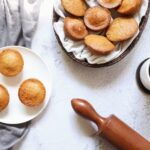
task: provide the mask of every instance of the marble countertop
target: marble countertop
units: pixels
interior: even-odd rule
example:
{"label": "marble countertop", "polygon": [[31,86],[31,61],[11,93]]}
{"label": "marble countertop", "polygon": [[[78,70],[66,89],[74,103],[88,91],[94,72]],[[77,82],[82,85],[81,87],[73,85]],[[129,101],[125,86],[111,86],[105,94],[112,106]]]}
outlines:
{"label": "marble countertop", "polygon": [[150,141],[150,96],[140,91],[136,83],[135,76],[137,67],[141,61],[150,56],[150,44],[149,40],[150,30],[150,19],[139,42],[128,56],[120,62],[110,67],[97,69],[84,67],[74,62],[66,56],[59,46],[55,37],[51,23],[52,19],[52,2],[49,0],[43,0],[38,26],[32,45],[33,50],[42,56],[52,70],[53,78],[53,92],[50,103],[45,111],[37,118],[33,120],[28,134],[23,141],[15,146],[13,150],[49,150],[47,149],[55,150],[116,150],[111,145],[101,138],[93,135],[97,129],[87,121],[77,116],[72,109],[70,103],[71,99],[77,97],[88,99],[95,107],[98,112],[105,116],[107,116],[113,113],[119,117]]}

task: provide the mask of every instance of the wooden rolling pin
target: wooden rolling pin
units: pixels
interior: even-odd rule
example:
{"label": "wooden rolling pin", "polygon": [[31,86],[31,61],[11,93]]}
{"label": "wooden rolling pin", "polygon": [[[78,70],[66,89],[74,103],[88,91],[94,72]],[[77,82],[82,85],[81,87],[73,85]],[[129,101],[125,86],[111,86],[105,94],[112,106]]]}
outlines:
{"label": "wooden rolling pin", "polygon": [[105,118],[99,115],[92,106],[92,105],[87,102],[87,101],[80,99],[73,99],[72,102],[72,106],[76,113],[89,120],[94,122],[97,126],[101,135],[120,150],[150,150],[150,142],[145,139],[135,131],[119,119],[114,115],[112,115],[107,118]]}

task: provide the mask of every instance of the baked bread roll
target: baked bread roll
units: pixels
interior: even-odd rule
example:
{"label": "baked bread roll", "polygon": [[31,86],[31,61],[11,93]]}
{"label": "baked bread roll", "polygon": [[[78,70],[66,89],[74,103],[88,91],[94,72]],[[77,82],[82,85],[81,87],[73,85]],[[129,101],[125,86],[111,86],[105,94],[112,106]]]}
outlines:
{"label": "baked bread roll", "polygon": [[14,76],[18,75],[23,69],[24,63],[22,55],[16,50],[14,49],[6,49],[1,52],[0,53],[0,73],[1,73],[5,76],[11,77]]}
{"label": "baked bread roll", "polygon": [[110,26],[109,27],[107,31],[106,35],[109,40],[113,42],[119,42],[127,40],[133,37],[138,31],[138,24],[134,18],[130,18],[120,17],[115,19],[114,19]]}
{"label": "baked bread roll", "polygon": [[8,105],[9,101],[9,94],[7,90],[4,86],[0,84],[0,112],[4,110]]}
{"label": "baked bread roll", "polygon": [[119,6],[120,4],[121,6],[122,0],[98,0],[98,3],[102,6],[109,9],[115,8]]}
{"label": "baked bread roll", "polygon": [[25,80],[21,85],[19,89],[18,94],[20,101],[25,105],[31,107],[38,106],[43,103],[45,98],[46,92],[46,90],[42,82],[36,79],[27,79],[29,80]]}
{"label": "baked bread roll", "polygon": [[86,11],[84,18],[85,25],[90,29],[94,31],[98,31],[107,28],[110,23],[111,19],[111,15],[109,11],[109,10],[106,9],[98,6],[90,8]]}
{"label": "baked bread roll", "polygon": [[101,55],[106,55],[110,53],[115,50],[115,45],[109,41],[106,37],[98,35],[91,34],[91,35],[86,36],[85,41],[86,46],[88,47],[92,54]]}
{"label": "baked bread roll", "polygon": [[64,19],[64,29],[67,35],[71,38],[75,40],[80,40],[84,39],[84,38],[88,33],[87,29],[86,28],[86,27],[81,19],[78,19],[67,17]]}
{"label": "baked bread roll", "polygon": [[83,17],[87,8],[87,6],[85,2],[83,1],[85,0],[61,0],[62,4],[62,5],[67,12],[75,16],[81,17],[82,15]]}
{"label": "baked bread roll", "polygon": [[126,15],[132,15],[139,11],[140,8],[142,3],[142,0],[123,0],[123,1],[121,5],[117,10],[119,13]]}

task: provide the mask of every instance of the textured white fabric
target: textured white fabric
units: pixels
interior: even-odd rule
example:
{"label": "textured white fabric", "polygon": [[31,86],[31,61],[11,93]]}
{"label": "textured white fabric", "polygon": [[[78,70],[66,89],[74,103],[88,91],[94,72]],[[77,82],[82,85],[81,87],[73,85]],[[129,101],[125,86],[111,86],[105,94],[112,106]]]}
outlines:
{"label": "textured white fabric", "polygon": [[19,45],[30,46],[33,34],[36,28],[37,21],[38,19],[39,9],[41,1],[42,0],[0,0],[0,36],[1,34],[0,42],[0,46],[15,45]]}

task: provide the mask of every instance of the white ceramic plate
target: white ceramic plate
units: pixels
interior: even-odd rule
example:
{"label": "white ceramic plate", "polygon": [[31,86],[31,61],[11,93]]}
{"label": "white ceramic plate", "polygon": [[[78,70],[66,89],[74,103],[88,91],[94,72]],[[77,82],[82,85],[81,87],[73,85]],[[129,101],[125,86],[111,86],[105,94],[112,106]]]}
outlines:
{"label": "white ceramic plate", "polygon": [[[38,116],[45,108],[47,105],[50,99],[52,86],[52,80],[51,73],[49,69],[42,59],[32,51],[31,50],[24,47],[16,46],[10,46],[8,47],[0,48],[0,52],[1,51],[7,48],[13,48],[17,50],[22,54],[24,61],[24,68],[22,72],[18,75],[15,77],[6,77],[1,74],[0,75],[0,84],[2,84],[8,89],[10,96],[10,101],[8,106],[4,111],[0,112],[0,122],[10,124],[18,124],[26,122],[31,120]],[[18,89],[21,83],[28,78],[35,78],[40,80],[41,81],[42,81],[46,88],[46,95],[45,100],[43,104],[37,107],[32,108],[28,107],[27,107],[21,103],[18,97]]]}

